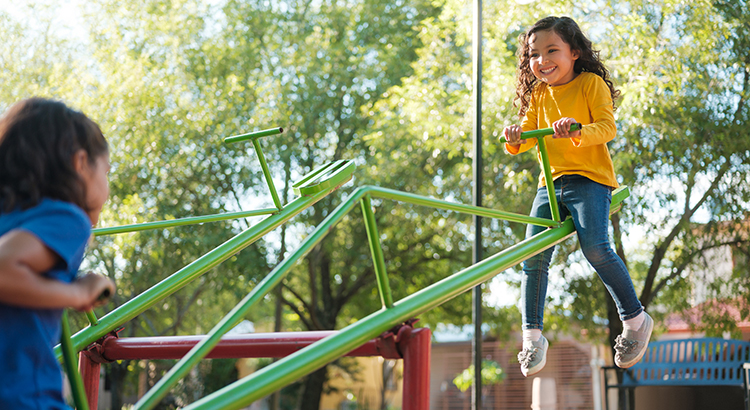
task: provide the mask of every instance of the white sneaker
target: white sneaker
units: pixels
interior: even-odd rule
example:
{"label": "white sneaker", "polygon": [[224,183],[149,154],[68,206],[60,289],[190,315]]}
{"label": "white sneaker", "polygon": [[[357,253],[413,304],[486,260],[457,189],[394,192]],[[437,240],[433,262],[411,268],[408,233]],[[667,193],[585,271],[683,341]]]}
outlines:
{"label": "white sneaker", "polygon": [[638,330],[625,329],[621,335],[617,336],[616,343],[614,348],[616,352],[615,357],[615,364],[621,368],[628,368],[638,363],[645,353],[654,325],[652,318],[645,312],[645,319]]}
{"label": "white sneaker", "polygon": [[549,345],[547,339],[542,335],[536,342],[531,342],[532,347],[525,347],[518,355],[518,360],[521,366],[521,371],[523,375],[527,377],[535,374],[541,371],[544,367],[546,363],[546,355]]}

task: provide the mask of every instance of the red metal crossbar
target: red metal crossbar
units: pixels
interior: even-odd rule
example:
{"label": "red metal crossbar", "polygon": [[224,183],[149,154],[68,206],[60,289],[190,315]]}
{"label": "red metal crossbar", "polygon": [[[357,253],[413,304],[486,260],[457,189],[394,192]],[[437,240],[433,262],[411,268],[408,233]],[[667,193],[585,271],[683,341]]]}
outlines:
{"label": "red metal crossbar", "polygon": [[[345,355],[354,357],[379,356],[389,359],[404,359],[402,410],[429,410],[431,331],[427,328],[414,328],[409,325],[403,325],[366,343]],[[97,409],[101,364],[118,360],[137,360],[180,359],[194,346],[206,336],[149,337],[133,338],[120,338],[113,332],[80,353],[79,360],[79,370],[82,376],[90,409]],[[205,358],[277,358],[284,357],[337,332],[331,331],[317,331],[313,332],[290,332],[225,335],[214,349]]]}

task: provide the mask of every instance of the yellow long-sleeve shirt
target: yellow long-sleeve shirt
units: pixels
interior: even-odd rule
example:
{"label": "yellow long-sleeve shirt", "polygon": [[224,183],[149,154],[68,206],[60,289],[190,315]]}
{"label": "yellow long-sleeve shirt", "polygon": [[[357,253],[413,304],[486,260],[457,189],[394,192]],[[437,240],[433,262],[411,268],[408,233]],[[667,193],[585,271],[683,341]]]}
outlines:
{"label": "yellow long-sleeve shirt", "polygon": [[[521,123],[522,131],[527,131],[552,127],[553,122],[563,117],[569,117],[584,125],[579,138],[565,138],[555,139],[550,136],[545,137],[552,173],[553,180],[562,175],[582,175],[596,182],[615,188],[619,185],[616,178],[612,161],[606,144],[615,137],[616,127],[610,90],[602,78],[593,73],[583,72],[570,82],[560,86],[550,86],[542,82],[534,89],[527,112]],[[532,148],[537,144],[536,139],[529,139],[526,143],[516,147],[506,144],[505,147],[509,154],[516,155]],[[545,186],[544,174],[540,172],[539,187]]]}

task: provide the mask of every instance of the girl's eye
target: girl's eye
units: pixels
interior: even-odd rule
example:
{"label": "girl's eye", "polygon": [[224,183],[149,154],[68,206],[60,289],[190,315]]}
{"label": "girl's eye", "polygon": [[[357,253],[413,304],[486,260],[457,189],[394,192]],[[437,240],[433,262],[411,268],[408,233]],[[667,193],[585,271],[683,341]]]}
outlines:
{"label": "girl's eye", "polygon": [[538,57],[539,54],[537,53],[534,53],[530,54],[531,59],[532,58],[534,58]]}

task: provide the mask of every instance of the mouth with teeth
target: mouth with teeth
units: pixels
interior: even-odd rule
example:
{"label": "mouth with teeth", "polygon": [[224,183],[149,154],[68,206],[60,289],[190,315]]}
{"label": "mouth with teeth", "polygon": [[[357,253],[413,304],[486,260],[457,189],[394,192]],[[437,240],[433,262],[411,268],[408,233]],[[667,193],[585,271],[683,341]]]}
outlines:
{"label": "mouth with teeth", "polygon": [[545,75],[547,75],[553,72],[556,68],[557,67],[550,67],[552,68],[540,69],[540,72]]}

